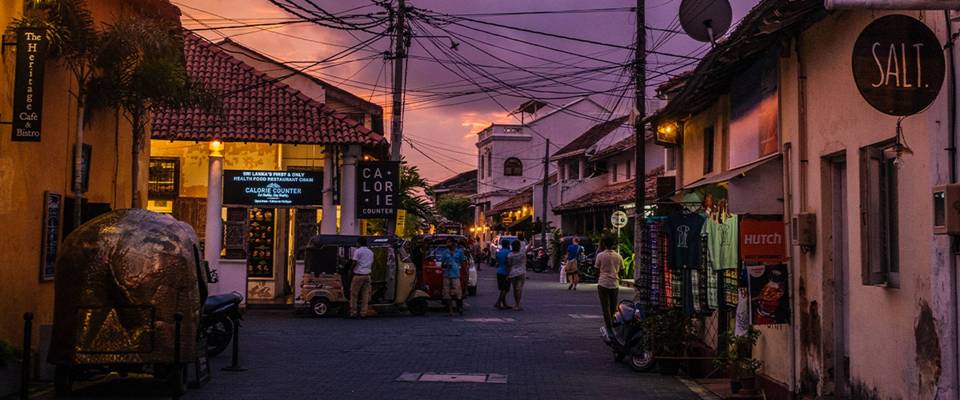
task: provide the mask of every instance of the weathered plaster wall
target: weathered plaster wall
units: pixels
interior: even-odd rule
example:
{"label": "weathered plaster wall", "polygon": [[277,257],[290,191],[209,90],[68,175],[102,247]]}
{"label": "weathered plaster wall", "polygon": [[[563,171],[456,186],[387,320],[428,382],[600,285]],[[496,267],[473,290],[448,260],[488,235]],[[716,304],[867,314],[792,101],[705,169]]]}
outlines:
{"label": "weathered plaster wall", "polygon": [[[207,197],[208,163],[209,151],[207,142],[196,143],[179,141],[151,140],[150,155],[156,157],[175,157],[180,159],[181,176],[180,197]],[[278,157],[281,146],[258,143],[225,143],[223,152],[224,156],[224,169],[269,170],[279,170],[279,161]]]}
{"label": "weathered plaster wall", "polygon": [[[952,381],[952,340],[945,340],[954,332],[948,306],[949,273],[945,259],[945,241],[932,235],[930,190],[932,186],[944,182],[946,175],[946,96],[944,92],[928,110],[903,122],[906,141],[915,153],[906,157],[904,167],[899,172],[899,226],[901,287],[894,289],[861,284],[860,185],[859,148],[893,138],[896,119],[874,110],[860,96],[850,72],[850,52],[860,31],[873,20],[888,13],[877,11],[844,11],[834,13],[801,34],[799,50],[806,66],[808,151],[803,163],[799,143],[797,54],[791,51],[789,59],[781,58],[781,108],[783,141],[792,147],[789,169],[794,212],[801,212],[801,191],[806,190],[806,212],[817,213],[819,238],[826,243],[831,236],[825,229],[824,201],[829,185],[825,178],[823,157],[845,154],[847,187],[845,228],[848,238],[848,269],[844,275],[849,293],[848,344],[853,395],[867,398],[900,399],[956,398],[956,390],[943,384]],[[795,247],[794,278],[799,358],[797,368],[801,387],[809,392],[826,392],[825,383],[831,372],[833,330],[831,304],[824,291],[833,284],[822,243],[813,253],[802,254]],[[900,12],[924,20],[944,40],[943,13]],[[807,170],[806,188],[800,188],[800,168]],[[764,359],[774,359],[776,354],[763,354]]]}

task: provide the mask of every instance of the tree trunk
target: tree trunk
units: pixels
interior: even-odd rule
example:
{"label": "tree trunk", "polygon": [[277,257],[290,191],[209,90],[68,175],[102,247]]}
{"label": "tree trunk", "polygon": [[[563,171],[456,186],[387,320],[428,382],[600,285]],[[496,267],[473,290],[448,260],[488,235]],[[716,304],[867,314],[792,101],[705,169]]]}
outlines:
{"label": "tree trunk", "polygon": [[84,126],[84,113],[85,95],[81,93],[77,98],[77,119],[76,140],[74,154],[73,190],[75,199],[73,218],[73,223],[74,229],[78,228],[82,223],[83,187],[82,189],[83,173],[83,136]]}
{"label": "tree trunk", "polygon": [[144,129],[143,117],[144,113],[140,112],[136,112],[131,115],[132,125],[132,140],[131,163],[131,208],[142,208],[140,202],[138,190],[139,186],[139,158],[143,139]]}

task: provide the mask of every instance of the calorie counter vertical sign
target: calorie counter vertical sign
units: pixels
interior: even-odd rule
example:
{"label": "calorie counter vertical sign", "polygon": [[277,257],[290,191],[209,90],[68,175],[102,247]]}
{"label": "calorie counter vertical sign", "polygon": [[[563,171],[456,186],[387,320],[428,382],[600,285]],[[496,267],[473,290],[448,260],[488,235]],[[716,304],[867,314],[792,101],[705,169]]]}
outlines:
{"label": "calorie counter vertical sign", "polygon": [[399,201],[398,197],[400,174],[400,163],[393,161],[367,161],[358,163],[357,180],[357,218],[374,218],[389,219],[395,217]]}
{"label": "calorie counter vertical sign", "polygon": [[45,30],[37,28],[22,28],[17,30],[17,47],[13,110],[12,141],[24,141],[39,142],[41,138],[42,105],[44,71],[47,43]]}

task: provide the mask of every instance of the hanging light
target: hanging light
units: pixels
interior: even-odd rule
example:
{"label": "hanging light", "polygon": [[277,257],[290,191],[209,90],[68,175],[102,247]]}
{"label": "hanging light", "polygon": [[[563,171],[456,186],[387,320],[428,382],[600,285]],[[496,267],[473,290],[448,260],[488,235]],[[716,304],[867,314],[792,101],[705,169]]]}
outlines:
{"label": "hanging light", "polygon": [[901,117],[897,119],[895,144],[889,149],[893,154],[893,164],[895,168],[900,169],[902,168],[905,162],[903,156],[906,155],[913,155],[913,151],[906,143],[901,122],[906,117]]}

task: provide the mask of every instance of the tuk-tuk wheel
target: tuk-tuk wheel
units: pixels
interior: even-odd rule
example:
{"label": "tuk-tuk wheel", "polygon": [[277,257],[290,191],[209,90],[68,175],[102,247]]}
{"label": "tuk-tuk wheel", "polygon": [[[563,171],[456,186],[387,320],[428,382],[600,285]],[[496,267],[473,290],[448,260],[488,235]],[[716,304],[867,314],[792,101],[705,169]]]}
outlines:
{"label": "tuk-tuk wheel", "polygon": [[330,302],[326,298],[320,297],[315,297],[310,300],[311,310],[312,314],[316,317],[322,317],[330,315],[332,309]]}
{"label": "tuk-tuk wheel", "polygon": [[408,308],[411,314],[417,316],[421,316],[425,314],[428,308],[428,304],[426,298],[418,298],[408,301]]}
{"label": "tuk-tuk wheel", "polygon": [[72,387],[73,379],[70,367],[66,365],[56,365],[55,370],[54,382],[55,388],[55,392],[58,397],[71,395]]}

